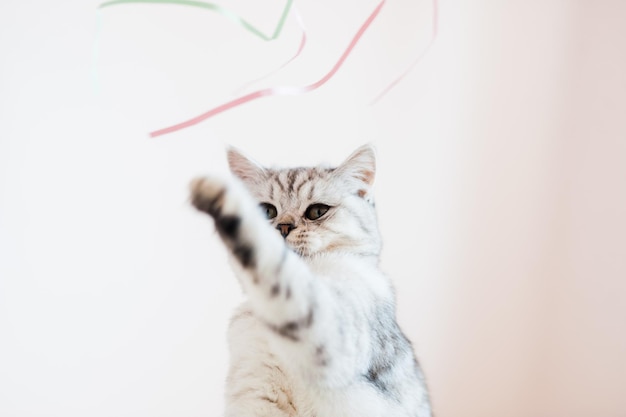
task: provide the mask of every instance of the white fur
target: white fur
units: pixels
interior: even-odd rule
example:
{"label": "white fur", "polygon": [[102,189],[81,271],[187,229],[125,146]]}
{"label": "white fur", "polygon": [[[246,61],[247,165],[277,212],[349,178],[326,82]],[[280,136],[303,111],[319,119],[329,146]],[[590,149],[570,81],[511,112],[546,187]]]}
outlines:
{"label": "white fur", "polygon": [[[233,269],[249,299],[235,311],[229,330],[230,368],[226,388],[226,417],[427,417],[431,415],[426,387],[409,345],[395,322],[395,301],[391,283],[377,267],[380,244],[371,194],[375,165],[371,148],[360,148],[334,171],[295,172],[266,170],[234,150],[228,152],[231,169],[243,182],[231,179],[203,178],[192,182],[194,201],[216,201],[221,197],[219,211],[210,213],[220,223],[220,216],[233,216],[242,220],[235,238],[222,235],[226,245],[234,249],[242,246],[254,248],[254,265],[243,265],[235,255],[232,260]],[[312,222],[302,218],[306,205],[320,201],[333,207],[321,222]],[[280,214],[268,224],[258,208],[258,201],[272,202]],[[299,184],[300,195],[294,192],[276,193],[271,181]],[[293,222],[296,227],[284,240],[274,227],[283,220]],[[314,183],[300,182],[314,174],[319,174]]]}

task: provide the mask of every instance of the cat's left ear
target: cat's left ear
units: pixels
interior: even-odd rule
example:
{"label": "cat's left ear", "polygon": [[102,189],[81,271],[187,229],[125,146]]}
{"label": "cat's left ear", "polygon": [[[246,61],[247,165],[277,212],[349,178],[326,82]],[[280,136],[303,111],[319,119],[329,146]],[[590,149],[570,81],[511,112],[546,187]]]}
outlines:
{"label": "cat's left ear", "polygon": [[372,195],[372,190],[375,178],[376,164],[376,160],[374,148],[369,143],[360,147],[356,150],[337,168],[335,172],[352,182],[356,188],[359,196],[369,200]]}
{"label": "cat's left ear", "polygon": [[243,154],[241,151],[231,146],[227,150],[227,157],[230,170],[233,174],[245,183],[260,183],[265,177],[265,169],[259,164]]}

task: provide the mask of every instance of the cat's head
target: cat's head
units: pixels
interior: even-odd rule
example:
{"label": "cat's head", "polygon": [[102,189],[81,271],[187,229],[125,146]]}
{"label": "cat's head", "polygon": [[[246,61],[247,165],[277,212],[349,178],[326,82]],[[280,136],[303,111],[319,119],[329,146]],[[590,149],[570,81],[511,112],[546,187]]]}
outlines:
{"label": "cat's head", "polygon": [[373,200],[372,191],[376,168],[374,151],[371,146],[365,145],[356,150],[338,167],[317,166],[313,167],[276,169],[263,167],[234,148],[228,149],[228,162],[232,173],[241,180],[259,203],[270,224],[283,236],[288,246],[301,255],[306,256],[332,252],[344,252],[377,256],[380,251],[380,240]]}

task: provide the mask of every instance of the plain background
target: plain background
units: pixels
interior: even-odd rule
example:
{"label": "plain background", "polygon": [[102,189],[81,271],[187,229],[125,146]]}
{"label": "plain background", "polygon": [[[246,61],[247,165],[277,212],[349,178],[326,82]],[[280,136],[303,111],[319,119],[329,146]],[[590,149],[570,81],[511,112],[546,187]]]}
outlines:
{"label": "plain background", "polygon": [[[398,293],[398,319],[414,344],[427,375],[438,417],[626,417],[626,2],[618,0],[578,1],[571,0],[439,1],[439,35],[429,54],[377,105],[367,104],[429,44],[433,6],[428,0],[390,0],[335,77],[319,90],[300,96],[262,98],[180,132],[151,140],[146,133],[197,115],[236,96],[239,87],[279,66],[298,49],[300,33],[292,15],[277,40],[265,43],[214,12],[175,5],[122,5],[97,11],[98,1],[3,0],[0,4],[0,417],[52,416],[220,416],[227,359],[225,332],[230,311],[242,298],[209,220],[190,209],[187,199],[188,180],[203,173],[227,173],[224,146],[232,143],[265,164],[300,165],[322,162],[339,163],[356,147],[370,141],[378,150],[377,204],[384,243],[383,268],[393,279]],[[328,72],[376,2],[368,0],[296,0],[309,40],[301,56],[286,68],[250,88],[310,84]],[[220,3],[270,33],[285,3],[277,0],[232,0]]]}

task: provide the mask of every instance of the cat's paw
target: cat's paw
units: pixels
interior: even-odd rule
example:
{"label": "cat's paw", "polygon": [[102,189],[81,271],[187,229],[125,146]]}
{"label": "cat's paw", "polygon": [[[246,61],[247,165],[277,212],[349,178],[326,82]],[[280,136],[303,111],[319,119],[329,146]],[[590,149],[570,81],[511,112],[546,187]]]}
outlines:
{"label": "cat's paw", "polygon": [[[254,250],[250,239],[252,234],[249,222],[247,228],[244,223],[246,219],[250,217],[250,211],[257,211],[258,209],[241,185],[234,180],[228,180],[215,177],[203,177],[192,180],[190,187],[192,205],[200,211],[209,214],[214,220],[216,229],[222,239],[244,268],[253,267],[256,263]],[[260,212],[254,214],[260,215]]]}
{"label": "cat's paw", "polygon": [[190,184],[191,204],[198,210],[206,213],[215,218],[219,217],[222,211],[222,207],[224,203],[224,197],[227,187],[226,181],[213,177],[199,177],[192,180]]}

